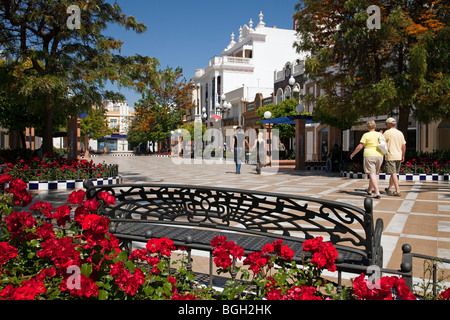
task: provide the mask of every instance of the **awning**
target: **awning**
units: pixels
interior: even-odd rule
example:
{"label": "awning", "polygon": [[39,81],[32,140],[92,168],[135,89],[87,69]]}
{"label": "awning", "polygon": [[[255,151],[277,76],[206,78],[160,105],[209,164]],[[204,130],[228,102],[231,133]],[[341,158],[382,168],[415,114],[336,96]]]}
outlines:
{"label": "awning", "polygon": [[127,135],[113,134],[114,135],[111,135],[107,136],[101,138],[103,139],[127,139]]}
{"label": "awning", "polygon": [[306,119],[306,124],[311,124],[316,123],[312,120],[312,116],[302,115],[296,115],[294,116],[290,116],[268,119],[261,120],[261,123],[266,124],[295,124],[295,119]]}

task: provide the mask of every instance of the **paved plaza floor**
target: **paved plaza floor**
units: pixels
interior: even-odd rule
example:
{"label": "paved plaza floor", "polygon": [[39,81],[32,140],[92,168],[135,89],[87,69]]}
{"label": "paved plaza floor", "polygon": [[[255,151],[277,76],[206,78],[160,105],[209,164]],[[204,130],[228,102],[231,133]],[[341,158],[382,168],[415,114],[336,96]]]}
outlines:
{"label": "paved plaza floor", "polygon": [[[209,164],[203,163],[195,164],[189,159],[183,159],[186,163],[180,164],[181,159],[162,158],[153,156],[100,156],[92,158],[95,163],[119,164],[119,174],[123,177],[123,183],[161,183],[222,187],[274,192],[320,198],[348,203],[362,208],[365,196],[364,189],[368,188],[368,180],[341,177],[336,173],[329,173],[322,171],[297,171],[290,167],[271,168],[268,174],[257,175],[253,165],[243,165],[240,175],[234,174],[235,169],[234,162]],[[381,217],[384,222],[382,241],[384,252],[384,268],[399,269],[401,262],[401,248],[403,244],[410,244],[414,253],[418,253],[450,259],[450,185],[448,181],[401,181],[401,197],[389,196],[382,192],[381,199],[374,199],[374,221]],[[65,200],[67,192],[40,192],[38,198],[52,197],[54,201],[59,197],[61,201]],[[414,276],[417,280],[423,276],[423,261],[416,259],[414,263]],[[388,181],[379,181],[381,191],[387,187]],[[450,265],[439,266],[444,268],[446,275],[450,276]]]}

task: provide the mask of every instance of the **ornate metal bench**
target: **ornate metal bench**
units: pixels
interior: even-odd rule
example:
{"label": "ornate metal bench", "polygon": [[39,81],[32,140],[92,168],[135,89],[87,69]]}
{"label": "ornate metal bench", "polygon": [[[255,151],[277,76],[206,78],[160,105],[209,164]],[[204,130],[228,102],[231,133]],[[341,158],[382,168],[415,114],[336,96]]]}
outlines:
{"label": "ornate metal bench", "polygon": [[353,205],[320,199],[298,196],[246,190],[182,185],[146,184],[95,185],[87,179],[84,186],[87,190],[88,198],[95,198],[99,191],[107,191],[116,197],[116,205],[103,205],[100,212],[111,219],[111,232],[119,238],[124,249],[131,250],[131,242],[146,242],[151,238],[167,237],[173,240],[176,245],[211,251],[210,241],[217,235],[224,235],[248,252],[260,251],[265,244],[281,238],[295,252],[294,260],[301,261],[303,255],[302,242],[313,237],[320,236],[334,244],[339,254],[336,265],[339,271],[361,273],[370,266],[382,267],[383,251],[381,244],[383,221],[379,218],[374,226],[372,207],[372,199],[366,198],[364,202],[364,210]]}

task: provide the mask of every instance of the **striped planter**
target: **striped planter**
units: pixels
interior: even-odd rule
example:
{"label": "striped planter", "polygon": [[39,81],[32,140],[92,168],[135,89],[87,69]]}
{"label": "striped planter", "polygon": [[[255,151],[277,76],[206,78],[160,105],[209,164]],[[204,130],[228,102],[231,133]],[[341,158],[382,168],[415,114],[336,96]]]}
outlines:
{"label": "striped planter", "polygon": [[[28,187],[28,190],[32,191],[55,190],[62,190],[79,189],[83,189],[83,179],[79,179],[77,180],[70,180],[48,181],[31,181],[27,183]],[[117,176],[115,177],[102,178],[94,179],[90,179],[95,185],[106,185],[119,184],[123,181],[121,176]]]}
{"label": "striped planter", "polygon": [[[407,174],[399,174],[399,180],[402,181],[450,181],[450,174],[415,174],[409,173]],[[368,174],[357,172],[358,173],[342,171],[341,173],[341,177],[345,177],[359,179],[368,179]],[[389,180],[391,174],[381,173],[377,175],[379,180]]]}

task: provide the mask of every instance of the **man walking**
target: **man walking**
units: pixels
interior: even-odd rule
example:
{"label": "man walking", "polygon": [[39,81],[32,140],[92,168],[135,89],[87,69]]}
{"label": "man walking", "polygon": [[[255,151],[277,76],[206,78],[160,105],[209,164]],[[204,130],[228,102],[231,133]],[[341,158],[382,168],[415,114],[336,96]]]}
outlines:
{"label": "man walking", "polygon": [[[396,120],[393,118],[388,118],[386,121],[387,131],[383,134],[387,144],[388,148],[388,152],[385,156],[385,167],[386,173],[390,174],[389,187],[384,190],[389,194],[387,195],[400,196],[400,190],[398,178],[397,174],[400,172],[401,163],[405,161],[406,143],[404,136],[402,132],[396,128]],[[396,188],[394,192],[391,191],[392,187]]]}

